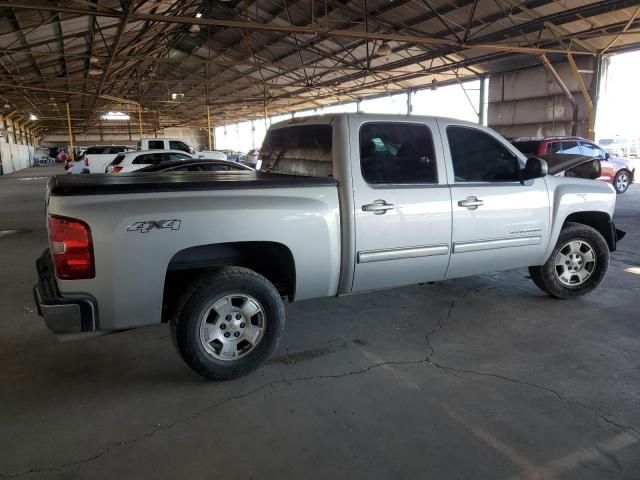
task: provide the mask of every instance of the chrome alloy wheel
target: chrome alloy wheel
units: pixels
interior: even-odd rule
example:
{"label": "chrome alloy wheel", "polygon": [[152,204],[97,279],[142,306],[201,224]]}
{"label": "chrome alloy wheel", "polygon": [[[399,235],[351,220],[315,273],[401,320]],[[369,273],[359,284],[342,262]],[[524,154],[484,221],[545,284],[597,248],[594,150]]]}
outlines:
{"label": "chrome alloy wheel", "polygon": [[573,287],[581,285],[592,275],[595,270],[597,260],[592,246],[586,242],[581,240],[574,240],[567,243],[561,248],[556,256],[555,263],[555,270],[557,278],[563,285]]}
{"label": "chrome alloy wheel", "polygon": [[250,353],[260,342],[264,336],[266,324],[266,316],[263,306],[254,298],[245,294],[229,294],[214,301],[206,310],[200,322],[200,341],[206,352],[216,359],[225,361],[236,360]]}
{"label": "chrome alloy wheel", "polygon": [[615,178],[616,185],[615,185],[618,192],[623,192],[628,188],[629,184],[629,177],[627,173],[623,172],[622,172]]}

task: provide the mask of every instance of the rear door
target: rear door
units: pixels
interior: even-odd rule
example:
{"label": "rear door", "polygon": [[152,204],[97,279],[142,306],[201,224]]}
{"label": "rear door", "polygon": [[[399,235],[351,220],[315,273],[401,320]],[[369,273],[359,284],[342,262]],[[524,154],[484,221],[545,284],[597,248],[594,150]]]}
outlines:
{"label": "rear door", "polygon": [[435,121],[429,119],[410,121],[367,121],[366,117],[349,117],[351,165],[355,211],[355,238],[356,256],[352,291],[358,291],[390,287],[444,279],[449,259],[451,234],[451,207],[442,147]]}
{"label": "rear door", "polygon": [[520,183],[520,170],[523,165],[514,151],[490,131],[440,119],[441,133],[448,147],[445,151],[450,174],[452,218],[452,253],[446,277],[452,278],[540,264],[549,238],[550,206],[545,180],[541,178]]}

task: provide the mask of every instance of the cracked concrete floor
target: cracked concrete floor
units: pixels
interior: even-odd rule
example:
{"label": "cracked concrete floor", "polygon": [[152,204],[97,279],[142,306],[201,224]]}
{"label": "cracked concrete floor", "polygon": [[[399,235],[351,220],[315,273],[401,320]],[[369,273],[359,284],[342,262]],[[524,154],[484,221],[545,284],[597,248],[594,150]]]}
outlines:
{"label": "cracked concrete floor", "polygon": [[70,344],[58,344],[34,312],[30,289],[35,280],[33,261],[46,244],[42,214],[44,181],[31,172],[0,178],[0,230],[23,230],[0,237],[0,478],[205,478],[222,477],[240,479],[309,478],[556,479],[639,479],[640,475],[640,320],[637,295],[640,289],[640,185],[620,197],[615,221],[629,234],[612,258],[611,270],[602,287],[591,296],[572,302],[558,302],[540,293],[521,270],[341,298],[309,301],[288,306],[288,326],[280,350],[266,367],[248,377],[225,383],[206,383],[189,371],[173,351],[166,326],[152,327]]}

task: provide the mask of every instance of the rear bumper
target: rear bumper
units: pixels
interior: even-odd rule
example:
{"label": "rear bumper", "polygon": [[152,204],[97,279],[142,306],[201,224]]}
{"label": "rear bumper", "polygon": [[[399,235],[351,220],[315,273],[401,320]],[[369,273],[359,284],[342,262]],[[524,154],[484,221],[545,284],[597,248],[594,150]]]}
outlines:
{"label": "rear bumper", "polygon": [[56,283],[53,263],[48,248],[36,261],[36,266],[38,273],[38,282],[33,289],[34,298],[39,315],[43,317],[46,325],[53,332],[60,335],[97,331],[95,302],[91,298],[82,296],[71,298],[66,298],[61,296]]}

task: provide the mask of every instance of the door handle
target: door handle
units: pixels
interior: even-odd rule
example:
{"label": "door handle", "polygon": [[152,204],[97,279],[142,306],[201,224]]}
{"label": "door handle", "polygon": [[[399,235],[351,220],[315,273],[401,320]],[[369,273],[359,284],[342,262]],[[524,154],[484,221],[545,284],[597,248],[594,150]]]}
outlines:
{"label": "door handle", "polygon": [[468,197],[464,200],[458,201],[458,206],[463,207],[465,207],[470,210],[474,210],[478,208],[478,206],[480,206],[484,204],[484,202],[476,197],[475,196],[472,196]]}
{"label": "door handle", "polygon": [[385,214],[387,210],[390,210],[394,208],[394,204],[387,204],[385,200],[375,200],[373,203],[364,205],[362,206],[362,210],[368,212],[372,212],[377,215],[381,215]]}

